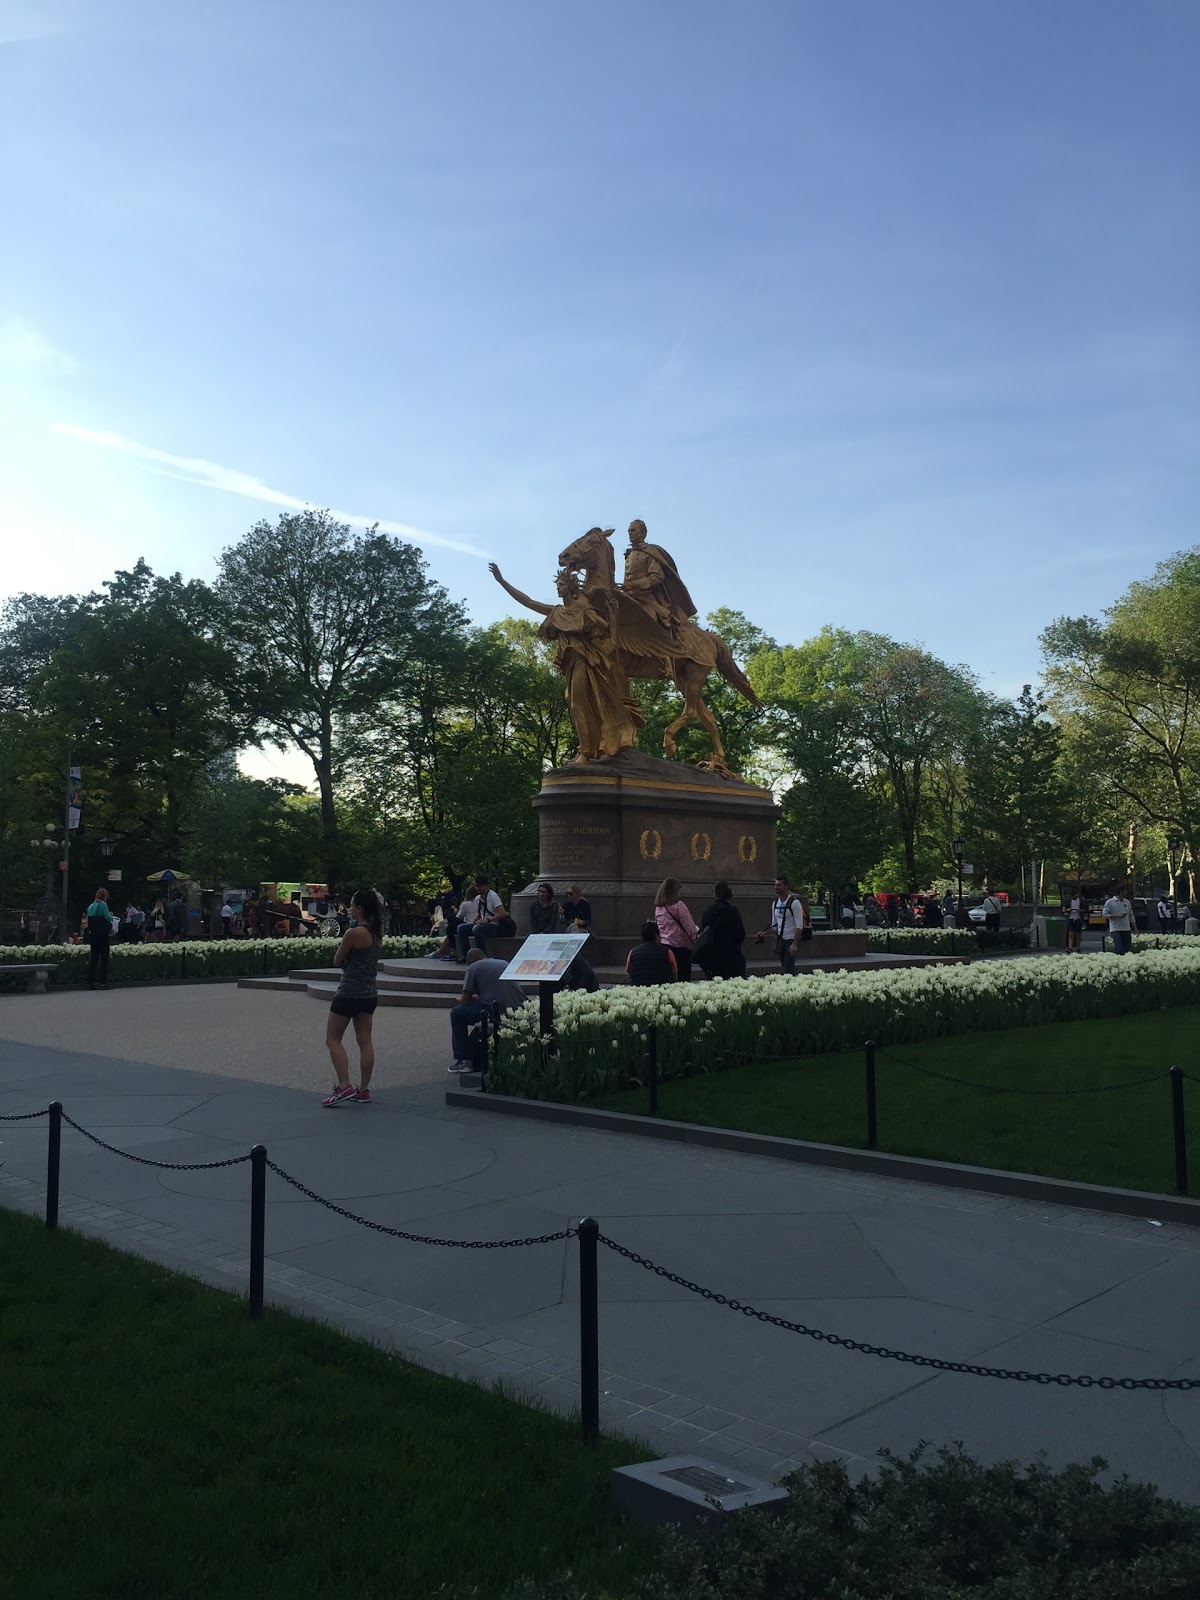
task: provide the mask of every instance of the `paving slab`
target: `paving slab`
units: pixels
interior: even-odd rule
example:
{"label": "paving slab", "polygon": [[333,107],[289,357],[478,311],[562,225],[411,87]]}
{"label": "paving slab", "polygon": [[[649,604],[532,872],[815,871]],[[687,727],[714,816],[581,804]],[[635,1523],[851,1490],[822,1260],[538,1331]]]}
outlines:
{"label": "paving slab", "polygon": [[[408,1036],[409,1075],[383,1076],[373,1105],[323,1111],[317,1095],[326,1078],[314,1049],[289,1085],[255,1075],[270,1054],[276,1018],[266,1010],[238,1056],[244,1075],[182,1066],[164,1041],[144,1042],[162,1020],[157,1001],[124,990],[127,1033],[138,1033],[141,1061],[68,1048],[60,1024],[46,1046],[12,1036],[10,1005],[0,1004],[0,1109],[27,1109],[57,1097],[79,1121],[130,1152],[171,1161],[223,1159],[261,1141],[284,1168],[319,1193],[384,1225],[469,1243],[556,1232],[592,1212],[612,1238],[684,1276],[774,1315],[883,1346],[1000,1366],[1123,1376],[1200,1375],[1200,1241],[1195,1230],[850,1172],[801,1168],[765,1158],[473,1113],[443,1105],[442,1038]],[[1200,1395],[1068,1389],[952,1375],[850,1352],[758,1321],[697,1297],[602,1248],[600,1330],[606,1420],[665,1450],[686,1438],[720,1461],[781,1473],[801,1461],[832,1457],[865,1472],[878,1449],[963,1440],[982,1456],[1087,1460],[1096,1454],[1180,1497],[1200,1502]],[[509,1249],[454,1249],[395,1240],[314,1204],[270,1174],[268,1187],[267,1298],[376,1340],[439,1370],[494,1381],[568,1411],[578,1400],[578,1262],[573,1240]],[[159,1171],[107,1154],[66,1129],[63,1142],[63,1222],[244,1294],[248,1258],[249,1170],[246,1164],[205,1173]],[[0,1202],[36,1212],[44,1196],[46,1123],[0,1123]],[[278,997],[234,992],[269,1008]],[[50,1008],[80,997],[40,997]]]}

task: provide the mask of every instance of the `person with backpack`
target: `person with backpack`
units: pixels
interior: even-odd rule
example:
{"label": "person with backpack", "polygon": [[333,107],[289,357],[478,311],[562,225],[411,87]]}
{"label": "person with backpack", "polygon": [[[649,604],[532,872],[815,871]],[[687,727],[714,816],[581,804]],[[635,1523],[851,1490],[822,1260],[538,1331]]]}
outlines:
{"label": "person with backpack", "polygon": [[475,893],[459,910],[460,923],[456,932],[457,962],[465,965],[469,945],[473,939],[476,947],[486,955],[489,940],[496,937],[510,937],[516,933],[516,924],[506,910],[498,894],[490,889],[488,877],[480,873],[475,880]]}
{"label": "person with backpack", "polygon": [[805,937],[811,937],[811,927],[808,908],[802,897],[792,894],[788,876],[781,874],[775,880],[775,898],[772,904],[770,928],[755,934],[755,942],[760,943],[769,933],[775,939],[775,952],[784,973],[794,974],[800,943]]}
{"label": "person with backpack", "polygon": [[108,890],[100,887],[93,902],[86,908],[86,919],[90,950],[87,982],[89,989],[107,987],[110,940],[116,923],[108,903]]}

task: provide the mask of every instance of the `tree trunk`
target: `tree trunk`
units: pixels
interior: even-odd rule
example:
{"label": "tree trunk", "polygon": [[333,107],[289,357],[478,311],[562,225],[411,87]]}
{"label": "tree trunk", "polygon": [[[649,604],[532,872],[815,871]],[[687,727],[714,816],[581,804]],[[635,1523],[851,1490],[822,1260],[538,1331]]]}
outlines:
{"label": "tree trunk", "polygon": [[341,862],[332,778],[332,761],[328,754],[324,753],[313,761],[320,795],[326,881],[332,898],[337,898],[340,891]]}

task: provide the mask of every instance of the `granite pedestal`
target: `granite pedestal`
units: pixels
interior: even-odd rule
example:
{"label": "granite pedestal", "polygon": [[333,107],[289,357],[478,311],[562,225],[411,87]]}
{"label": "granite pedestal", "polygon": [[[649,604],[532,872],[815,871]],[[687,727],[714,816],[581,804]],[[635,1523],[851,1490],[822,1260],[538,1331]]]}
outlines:
{"label": "granite pedestal", "polygon": [[[659,883],[670,875],[680,880],[686,900],[697,919],[711,901],[716,881],[727,880],[749,929],[764,922],[776,872],[776,826],[779,810],[770,792],[743,781],[628,750],[613,758],[548,772],[533,803],[539,814],[539,880],[551,881],[561,902],[570,883],[579,883],[593,910],[592,929],[600,953],[608,940],[619,941],[624,951],[652,911]],[[528,927],[528,903],[536,893],[537,881],[513,897],[513,913],[520,933]]]}

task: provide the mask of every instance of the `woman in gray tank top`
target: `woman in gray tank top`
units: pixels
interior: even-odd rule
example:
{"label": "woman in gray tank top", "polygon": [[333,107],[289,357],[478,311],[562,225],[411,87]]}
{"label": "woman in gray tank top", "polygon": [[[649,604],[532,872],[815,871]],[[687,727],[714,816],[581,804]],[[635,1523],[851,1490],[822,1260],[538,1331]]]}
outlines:
{"label": "woman in gray tank top", "polygon": [[[351,900],[352,921],[333,959],[343,972],[327,1021],[326,1042],[338,1082],[321,1104],[329,1108],[351,1103],[370,1103],[369,1085],[374,1066],[373,1017],[377,1004],[377,971],[382,939],[382,914],[380,898],[374,889],[360,889]],[[350,1081],[348,1055],[342,1038],[352,1021],[360,1059],[360,1083],[357,1089]]]}

